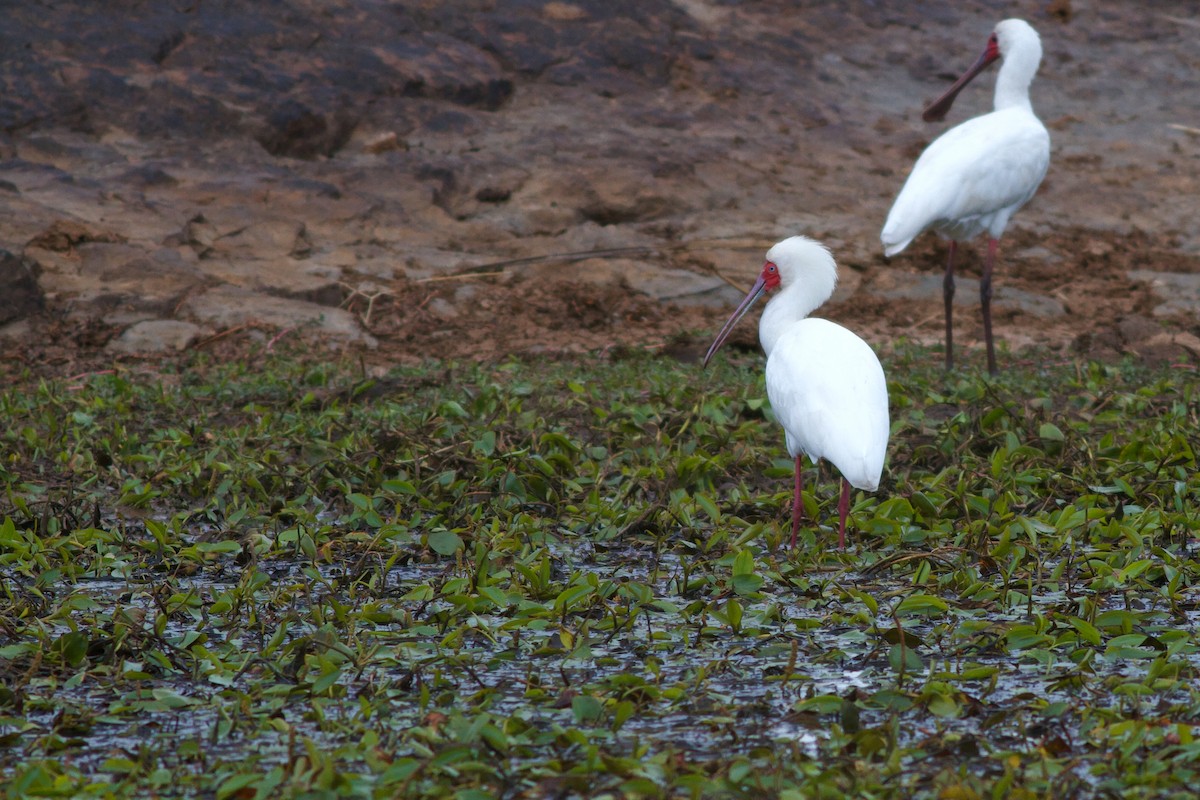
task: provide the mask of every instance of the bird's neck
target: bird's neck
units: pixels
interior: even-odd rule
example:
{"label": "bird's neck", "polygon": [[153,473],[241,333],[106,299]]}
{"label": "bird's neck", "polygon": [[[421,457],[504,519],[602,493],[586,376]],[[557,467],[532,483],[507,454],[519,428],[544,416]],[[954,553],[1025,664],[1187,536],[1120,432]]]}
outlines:
{"label": "bird's neck", "polygon": [[760,320],[759,331],[760,342],[765,354],[769,357],[776,344],[789,327],[802,320],[828,299],[832,293],[833,285],[829,286],[827,292],[822,288],[797,284],[782,290],[768,302]]}
{"label": "bird's neck", "polygon": [[1040,62],[1041,52],[1017,52],[1003,63],[996,80],[994,100],[994,107],[997,111],[1012,108],[1023,108],[1032,111],[1029,89]]}

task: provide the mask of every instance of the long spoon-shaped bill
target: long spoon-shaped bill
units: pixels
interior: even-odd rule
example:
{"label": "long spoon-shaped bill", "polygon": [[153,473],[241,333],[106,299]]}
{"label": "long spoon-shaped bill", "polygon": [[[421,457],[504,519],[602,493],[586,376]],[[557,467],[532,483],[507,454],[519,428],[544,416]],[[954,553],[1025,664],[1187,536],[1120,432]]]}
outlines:
{"label": "long spoon-shaped bill", "polygon": [[968,83],[988,66],[1000,57],[998,46],[993,36],[989,41],[986,49],[973,65],[941,96],[927,107],[923,113],[922,117],[925,122],[934,122],[941,121],[949,111],[958,94]]}
{"label": "long spoon-shaped bill", "polygon": [[733,329],[754,303],[766,290],[766,280],[760,275],[745,298],[737,308],[718,334],[705,356],[703,364],[706,367],[712,357],[723,344]]}

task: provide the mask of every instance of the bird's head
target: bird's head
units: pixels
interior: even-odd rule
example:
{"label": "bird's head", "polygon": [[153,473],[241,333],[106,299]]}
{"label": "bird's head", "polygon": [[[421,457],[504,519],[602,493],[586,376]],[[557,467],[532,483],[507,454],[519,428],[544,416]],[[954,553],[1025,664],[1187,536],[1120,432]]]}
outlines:
{"label": "bird's head", "polygon": [[1013,29],[1012,23],[1019,23],[1032,30],[1027,24],[1020,20],[1005,20],[997,25],[989,37],[983,52],[972,66],[942,95],[924,110],[922,117],[925,122],[941,121],[950,110],[959,92],[982,71],[1001,57],[1008,50],[1005,46]]}
{"label": "bird's head", "polygon": [[1012,18],[1000,22],[995,27],[988,43],[988,50],[994,49],[996,53],[992,60],[996,58],[1007,58],[1019,49],[1030,50],[1036,48],[1040,60],[1041,52],[1040,38],[1035,29],[1024,20],[1016,18]]}
{"label": "bird's head", "polygon": [[[1027,87],[1037,69],[1042,53],[1040,38],[1034,29],[1024,20],[1013,18],[999,22],[990,35],[984,50],[977,60],[945,93],[926,108],[922,116],[925,122],[941,121],[950,109],[958,93],[976,76],[991,64],[1002,58],[1010,65],[1006,69],[1017,71],[1009,77],[1015,83]],[[1009,64],[1011,58],[1015,63]]]}
{"label": "bird's head", "polygon": [[769,288],[786,288],[802,283],[815,298],[819,294],[817,306],[830,296],[836,284],[837,268],[831,252],[822,244],[808,237],[797,235],[781,241],[772,247],[766,254],[766,261],[760,276]]}
{"label": "bird's head", "polygon": [[760,296],[771,291],[795,287],[800,291],[794,311],[796,318],[802,318],[826,300],[831,295],[836,284],[836,265],[828,249],[816,241],[803,236],[793,236],[774,245],[767,253],[765,262],[758,277],[743,300],[720,331],[706,354],[704,361],[705,366],[724,343],[732,330]]}

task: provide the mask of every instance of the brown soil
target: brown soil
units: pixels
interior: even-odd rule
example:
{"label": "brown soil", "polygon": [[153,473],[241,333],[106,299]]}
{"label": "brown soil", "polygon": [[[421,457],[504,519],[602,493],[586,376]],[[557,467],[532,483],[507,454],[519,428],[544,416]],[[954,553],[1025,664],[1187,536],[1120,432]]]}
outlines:
{"label": "brown soil", "polygon": [[[604,2],[499,4],[473,3],[480,16],[458,18],[436,2],[412,3],[412,25],[426,27],[459,49],[430,50],[423,68],[433,76],[388,107],[380,98],[366,117],[331,119],[320,138],[295,141],[310,111],[282,108],[271,131],[224,167],[232,173],[268,167],[323,187],[342,204],[365,198],[344,241],[306,219],[306,247],[368,249],[398,264],[372,303],[350,288],[360,276],[352,265],[343,270],[342,306],[357,312],[379,344],[361,357],[378,367],[430,358],[497,359],[503,356],[595,352],[619,346],[649,347],[688,360],[701,354],[737,296],[729,291],[720,300],[667,302],[633,289],[619,271],[600,279],[588,271],[613,258],[633,258],[637,269],[716,274],[741,291],[749,285],[772,241],[801,231],[828,243],[839,260],[844,288],[820,314],[847,324],[884,351],[899,338],[938,344],[943,330],[940,292],[916,299],[889,299],[872,290],[889,269],[940,276],[946,246],[928,233],[889,263],[879,252],[878,230],[915,156],[943,127],[920,123],[919,108],[975,57],[999,11],[991,3],[820,4],[803,10],[778,0],[749,4],[680,0],[643,15],[624,35]],[[1041,31],[1046,53],[1033,93],[1035,107],[1052,131],[1051,173],[1032,202],[1016,215],[1001,243],[996,290],[1017,289],[1059,301],[1066,312],[1048,317],[1017,303],[998,304],[995,333],[1016,355],[1030,345],[1073,356],[1195,363],[1200,359],[1200,314],[1163,312],[1164,299],[1132,270],[1200,274],[1200,120],[1185,99],[1200,93],[1193,8],[1182,3],[1069,2],[1023,3],[1006,12],[1027,17]],[[5,340],[6,368],[71,373],[125,361],[151,366],[155,360],[113,356],[103,349],[120,326],[57,297],[23,338]],[[178,196],[209,209],[223,196],[211,180],[215,162],[160,137],[166,122],[122,118],[119,104],[106,122],[102,105],[86,108],[85,132],[98,142],[143,120],[141,161],[157,160],[174,181],[180,161],[209,170],[205,196],[184,178],[176,188],[145,172],[147,202]],[[193,348],[234,352],[300,341],[304,335],[246,325],[208,335]],[[199,38],[188,34],[161,55],[177,88],[193,88],[203,71]],[[979,365],[980,319],[976,305],[956,310],[956,339],[968,364]],[[69,159],[20,129],[7,146],[22,157],[65,167]],[[946,125],[989,109],[989,78],[964,92]],[[570,257],[592,233],[626,250],[584,262]],[[518,25],[495,22],[505,13],[532,14],[548,42],[543,53]],[[981,242],[960,248],[960,276],[979,276]],[[10,221],[9,250],[47,244]],[[747,319],[732,341],[756,348],[754,325]],[[462,87],[434,74],[439,63],[450,76],[468,73],[476,83]],[[461,253],[458,266],[420,255]],[[139,234],[117,229],[113,241],[136,241]],[[386,141],[399,148],[366,162]],[[48,124],[38,134],[52,139],[60,129]],[[377,237],[384,220],[398,231]],[[584,39],[572,32],[595,21]]]}
{"label": "brown soil", "polygon": [[[516,271],[497,278],[466,276],[459,280],[398,285],[396,295],[375,306],[371,328],[382,344],[376,356],[384,362],[405,362],[417,357],[493,360],[512,354],[597,352],[620,345],[654,349],[684,360],[699,360],[731,309],[658,303],[619,284],[603,285],[574,281],[565,276],[535,277]],[[993,322],[998,340],[1016,352],[1029,347],[1075,357],[1113,361],[1128,355],[1153,363],[1200,364],[1200,319],[1182,315],[1155,317],[1155,310],[1163,301],[1147,283],[1129,278],[1131,269],[1200,274],[1200,259],[1179,251],[1169,240],[1137,230],[1127,235],[1075,228],[1034,234],[1013,225],[1003,242],[1017,250],[1035,247],[1063,256],[1057,264],[1034,258],[1002,259],[996,285],[1059,299],[1067,313],[1048,319],[1013,306],[994,308]],[[889,266],[881,259],[862,270],[859,287],[851,296],[825,305],[819,314],[849,326],[884,351],[897,339],[938,345],[943,341],[944,321],[940,292],[923,300],[885,298],[871,293],[872,279]],[[956,340],[966,363],[982,365],[982,326],[977,303],[966,309],[956,309]],[[926,233],[903,255],[912,267],[940,277],[946,253],[945,243]],[[452,300],[464,284],[478,287],[478,298],[449,320],[428,311],[433,298]],[[978,278],[983,262],[978,243],[959,249],[958,276]],[[756,315],[751,314],[728,341],[733,348],[757,349]],[[747,274],[759,265],[755,253],[747,252]],[[728,282],[744,291],[751,279]]]}

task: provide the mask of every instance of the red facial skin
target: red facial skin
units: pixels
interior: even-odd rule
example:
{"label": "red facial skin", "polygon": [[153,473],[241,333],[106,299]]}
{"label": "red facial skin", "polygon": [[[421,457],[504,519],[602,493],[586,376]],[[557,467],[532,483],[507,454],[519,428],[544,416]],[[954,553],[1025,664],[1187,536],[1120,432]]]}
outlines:
{"label": "red facial skin", "polygon": [[711,358],[724,342],[736,324],[763,293],[780,288],[781,280],[778,268],[774,262],[766,261],[760,275],[745,298],[725,324],[709,349],[704,360],[705,367]]}

